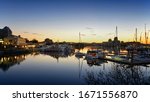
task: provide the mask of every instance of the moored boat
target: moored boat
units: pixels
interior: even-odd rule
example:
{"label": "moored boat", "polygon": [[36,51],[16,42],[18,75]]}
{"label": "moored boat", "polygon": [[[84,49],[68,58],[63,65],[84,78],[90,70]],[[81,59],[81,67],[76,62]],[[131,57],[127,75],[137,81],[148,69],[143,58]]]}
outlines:
{"label": "moored boat", "polygon": [[88,50],[86,55],[85,58],[88,59],[92,59],[105,58],[106,57],[104,52],[100,50]]}
{"label": "moored boat", "polygon": [[47,52],[65,52],[69,53],[74,52],[74,48],[70,45],[66,44],[53,44],[55,45],[51,45],[46,47],[42,47],[40,51]]}
{"label": "moored boat", "polygon": [[133,57],[133,61],[135,62],[139,62],[150,63],[150,57],[148,56],[141,55],[137,55]]}
{"label": "moored boat", "polygon": [[118,61],[129,61],[129,58],[127,56],[121,55],[115,55],[111,56],[111,59]]}

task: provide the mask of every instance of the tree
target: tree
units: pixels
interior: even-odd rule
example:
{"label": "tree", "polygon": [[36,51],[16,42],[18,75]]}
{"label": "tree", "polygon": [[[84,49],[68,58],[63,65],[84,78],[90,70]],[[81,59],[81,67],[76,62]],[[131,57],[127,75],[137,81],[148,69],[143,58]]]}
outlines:
{"label": "tree", "polygon": [[26,43],[29,43],[30,42],[26,37],[25,39]]}
{"label": "tree", "polygon": [[33,43],[38,43],[38,40],[34,39],[30,41]]}
{"label": "tree", "polygon": [[118,41],[118,37],[116,37],[115,36],[114,41]]}
{"label": "tree", "polygon": [[54,43],[53,42],[51,39],[47,38],[44,40],[44,41],[46,45],[50,45]]}
{"label": "tree", "polygon": [[112,42],[112,39],[109,39],[108,42]]}

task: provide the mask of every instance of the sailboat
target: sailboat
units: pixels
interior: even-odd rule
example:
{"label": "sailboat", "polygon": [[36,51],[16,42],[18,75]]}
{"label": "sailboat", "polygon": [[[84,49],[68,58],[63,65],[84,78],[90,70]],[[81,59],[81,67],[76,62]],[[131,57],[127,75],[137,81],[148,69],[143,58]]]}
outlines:
{"label": "sailboat", "polygon": [[[85,53],[80,52],[80,51],[79,49],[76,53],[75,51],[75,56],[79,58],[83,58],[81,57],[85,56]],[[81,35],[79,31],[79,47],[81,43]]]}
{"label": "sailboat", "polygon": [[[146,29],[146,24],[145,27],[145,44],[146,42],[145,46],[140,44],[135,46],[132,45],[132,47],[131,45],[132,49],[129,49],[129,46],[127,50],[133,50],[132,53],[134,50],[134,53],[135,51],[134,56],[132,56],[133,61],[143,63],[150,63],[150,48],[148,47],[147,46],[148,41],[148,37]],[[137,29],[136,27],[135,40],[137,43]],[[143,36],[140,36],[140,43],[141,41],[141,37]]]}

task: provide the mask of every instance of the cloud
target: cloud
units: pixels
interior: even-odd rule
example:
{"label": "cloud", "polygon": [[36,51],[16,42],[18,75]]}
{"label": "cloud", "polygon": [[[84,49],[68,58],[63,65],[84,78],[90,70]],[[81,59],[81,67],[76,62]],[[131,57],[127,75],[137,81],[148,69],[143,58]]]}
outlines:
{"label": "cloud", "polygon": [[96,36],[96,34],[91,34],[92,36]]}
{"label": "cloud", "polygon": [[79,34],[82,36],[86,36],[86,34]]}
{"label": "cloud", "polygon": [[91,30],[95,28],[87,27],[85,28]]}
{"label": "cloud", "polygon": [[31,33],[34,35],[42,35],[44,34],[35,33]]}
{"label": "cloud", "polygon": [[39,34],[37,33],[31,33],[34,34]]}
{"label": "cloud", "polygon": [[27,34],[38,35],[44,35],[42,34],[41,34],[34,32],[35,33],[31,32],[26,32],[26,31],[22,33]]}
{"label": "cloud", "polygon": [[22,32],[25,33],[30,33],[28,32]]}
{"label": "cloud", "polygon": [[106,35],[114,35],[114,33],[109,33]]}

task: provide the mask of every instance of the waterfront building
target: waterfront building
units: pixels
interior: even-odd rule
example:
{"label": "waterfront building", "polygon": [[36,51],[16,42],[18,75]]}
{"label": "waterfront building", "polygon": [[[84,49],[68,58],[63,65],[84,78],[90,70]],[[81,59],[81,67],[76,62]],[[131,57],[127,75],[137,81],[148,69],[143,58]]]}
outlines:
{"label": "waterfront building", "polygon": [[12,36],[5,37],[4,40],[4,45],[12,45],[18,47],[25,47],[26,45],[26,40],[20,36],[10,35]]}
{"label": "waterfront building", "polygon": [[3,44],[4,40],[3,42],[3,39],[0,39],[0,44]]}

